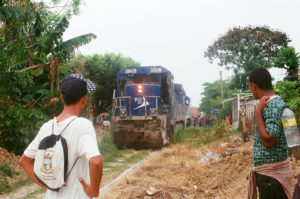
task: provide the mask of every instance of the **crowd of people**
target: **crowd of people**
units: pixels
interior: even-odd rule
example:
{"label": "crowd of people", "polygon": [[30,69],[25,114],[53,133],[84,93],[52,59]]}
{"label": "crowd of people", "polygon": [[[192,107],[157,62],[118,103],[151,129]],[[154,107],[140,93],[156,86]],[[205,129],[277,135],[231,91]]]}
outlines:
{"label": "crowd of people", "polygon": [[209,127],[213,125],[213,120],[211,116],[205,115],[201,116],[203,115],[199,115],[198,117],[193,117],[192,119],[194,128],[195,127]]}

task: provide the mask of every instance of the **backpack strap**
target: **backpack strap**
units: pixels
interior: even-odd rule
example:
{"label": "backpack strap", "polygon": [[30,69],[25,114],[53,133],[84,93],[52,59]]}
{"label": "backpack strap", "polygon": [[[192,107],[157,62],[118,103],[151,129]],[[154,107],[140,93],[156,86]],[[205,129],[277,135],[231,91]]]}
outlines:
{"label": "backpack strap", "polygon": [[77,158],[69,172],[67,174],[65,178],[65,183],[69,175],[73,169],[78,160],[78,158]]}
{"label": "backpack strap", "polygon": [[[60,133],[61,135],[67,127],[76,119],[78,118],[76,117],[72,119],[64,128]],[[52,126],[52,134],[54,134],[54,121],[53,119]]]}
{"label": "backpack strap", "polygon": [[[63,136],[62,138],[62,134],[67,127],[76,119],[78,118],[76,117],[77,118],[73,118],[64,128],[60,133],[61,134],[57,135],[61,140],[62,146],[63,147],[64,159],[65,164],[64,165],[64,181],[65,183],[69,174],[67,170],[68,170],[68,149],[66,140]],[[54,121],[53,119],[52,128],[52,134],[54,134]],[[75,164],[74,164],[72,168],[73,168]]]}

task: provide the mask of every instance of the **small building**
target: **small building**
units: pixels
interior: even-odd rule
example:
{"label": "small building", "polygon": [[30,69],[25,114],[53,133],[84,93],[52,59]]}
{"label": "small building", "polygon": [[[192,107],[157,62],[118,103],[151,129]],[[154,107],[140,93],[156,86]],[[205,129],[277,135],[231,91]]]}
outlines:
{"label": "small building", "polygon": [[191,117],[196,118],[198,118],[199,114],[199,108],[197,107],[190,107],[190,109]]}
{"label": "small building", "polygon": [[237,129],[239,127],[240,119],[240,114],[239,112],[243,106],[245,106],[246,114],[246,128],[250,134],[253,133],[254,133],[255,127],[255,113],[256,107],[258,103],[258,100],[255,100],[253,96],[248,96],[244,97],[240,97],[239,102],[238,104],[238,97],[232,100],[232,125],[234,129]]}

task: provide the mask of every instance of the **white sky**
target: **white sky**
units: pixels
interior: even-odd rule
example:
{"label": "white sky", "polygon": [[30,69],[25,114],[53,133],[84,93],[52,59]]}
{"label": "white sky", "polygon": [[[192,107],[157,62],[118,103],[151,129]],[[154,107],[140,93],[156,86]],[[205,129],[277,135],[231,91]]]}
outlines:
{"label": "white sky", "polygon": [[[85,0],[85,5],[81,6],[80,15],[72,18],[70,22],[70,27],[66,32],[63,38],[68,39],[82,34],[93,33],[99,36],[89,44],[80,48],[81,53],[87,55],[109,53],[109,52],[120,53],[124,56],[128,56],[144,65],[161,65],[173,73],[176,83],[181,83],[192,100],[192,106],[199,106],[204,82],[212,82],[220,78],[219,71],[223,70],[223,79],[227,78],[233,73],[218,66],[217,62],[210,64],[204,56],[204,52],[210,44],[229,29],[235,26],[260,25],[266,25],[272,28],[281,30],[288,34],[292,40],[291,45],[295,47],[296,51],[300,51],[300,27],[299,23],[300,15],[300,0],[294,0],[171,0]],[[277,79],[282,78],[284,72],[277,70],[271,70],[272,75]]]}

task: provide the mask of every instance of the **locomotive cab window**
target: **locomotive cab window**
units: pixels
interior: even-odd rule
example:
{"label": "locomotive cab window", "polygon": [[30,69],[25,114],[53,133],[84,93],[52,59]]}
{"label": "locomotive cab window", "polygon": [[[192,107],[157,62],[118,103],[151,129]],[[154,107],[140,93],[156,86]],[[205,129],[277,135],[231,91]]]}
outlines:
{"label": "locomotive cab window", "polygon": [[146,83],[153,84],[157,84],[158,82],[158,77],[153,75],[150,75],[146,77]]}
{"label": "locomotive cab window", "polygon": [[130,79],[130,83],[133,84],[139,84],[143,83],[143,78],[140,76],[134,76]]}

